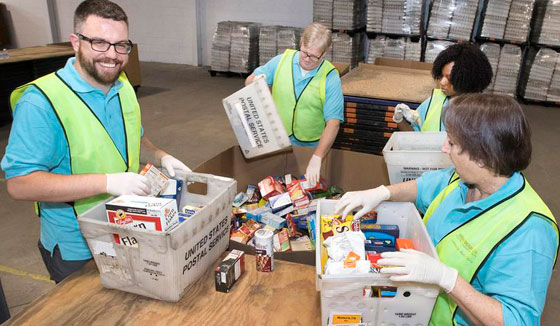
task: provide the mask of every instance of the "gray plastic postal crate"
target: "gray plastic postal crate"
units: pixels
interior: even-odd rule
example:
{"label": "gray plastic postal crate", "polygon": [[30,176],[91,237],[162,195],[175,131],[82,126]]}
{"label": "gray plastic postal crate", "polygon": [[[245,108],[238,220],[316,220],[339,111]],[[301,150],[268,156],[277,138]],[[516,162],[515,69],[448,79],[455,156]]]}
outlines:
{"label": "gray plastic postal crate", "polygon": [[[108,223],[104,203],[97,205],[78,217],[80,229],[88,244],[98,268],[103,286],[162,300],[176,302],[181,298],[188,286],[194,282],[205,272],[210,272],[209,268],[228,247],[230,226],[231,204],[235,195],[237,182],[233,179],[208,174],[192,173],[179,175],[184,182],[194,182],[206,184],[207,193],[203,195],[188,192],[185,186],[181,198],[181,205],[204,206],[202,210],[196,213],[186,221],[167,232],[161,232]],[[136,248],[115,243],[113,237],[115,233],[135,238],[138,244]]]}
{"label": "gray plastic postal crate", "polygon": [[223,100],[224,107],[243,154],[247,158],[251,158],[279,151],[291,147],[290,141],[281,119],[277,112],[275,105],[268,86],[264,79],[257,78],[254,82],[231,95]]}
{"label": "gray plastic postal crate", "polygon": [[394,184],[408,181],[416,179],[421,176],[424,172],[446,168],[452,165],[448,155],[442,152],[441,149],[446,137],[446,132],[394,132],[386,144],[383,150],[383,156],[387,166],[390,184]]}
{"label": "gray plastic postal crate", "polygon": [[[358,313],[362,315],[362,322],[369,326],[380,325],[428,325],[435,301],[439,293],[439,288],[436,286],[410,282],[392,282],[387,275],[375,273],[348,275],[323,275],[323,268],[320,262],[323,245],[318,245],[316,252],[317,289],[321,292],[321,305],[322,325],[328,325],[328,319],[331,313]],[[411,239],[414,249],[424,252],[433,257],[439,259],[432,242],[418,212],[412,203],[394,202],[385,202],[376,207],[378,224],[391,224],[398,225],[401,237]],[[385,287],[383,286],[397,287],[396,295],[392,297],[370,297],[363,294],[372,287]],[[324,200],[319,201],[318,207],[316,225],[320,226],[319,219],[322,214],[333,214],[338,200]],[[316,239],[320,239],[320,227],[316,227]]]}

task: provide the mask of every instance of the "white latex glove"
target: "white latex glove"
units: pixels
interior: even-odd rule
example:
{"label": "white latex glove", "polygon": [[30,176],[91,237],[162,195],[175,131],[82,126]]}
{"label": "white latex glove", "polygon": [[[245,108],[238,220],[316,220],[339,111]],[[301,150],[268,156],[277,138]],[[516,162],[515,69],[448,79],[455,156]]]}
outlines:
{"label": "white latex glove", "polygon": [[266,81],[266,75],[264,74],[260,74],[256,76],[253,80],[253,82],[257,81],[257,80],[262,78],[263,79]]}
{"label": "white latex glove", "polygon": [[398,123],[402,122],[402,118],[406,119],[406,120],[412,124],[414,124],[418,125],[420,121],[420,117],[418,112],[415,110],[409,108],[406,104],[402,103],[399,103],[395,108],[393,119],[394,122]]}
{"label": "white latex glove", "polygon": [[313,187],[316,185],[320,178],[320,172],[322,160],[322,158],[316,155],[313,155],[308,164],[305,175],[308,182],[309,186]]}
{"label": "white latex glove", "polygon": [[148,195],[150,192],[150,185],[147,177],[141,175],[136,173],[128,172],[118,173],[106,174],[107,181],[106,192],[113,195],[117,196],[122,195]]}
{"label": "white latex glove", "polygon": [[406,105],[401,103],[402,104],[398,104],[395,108],[393,116],[393,121],[396,123],[401,123],[403,120],[403,106],[404,106],[408,107]]}
{"label": "white latex glove", "polygon": [[378,260],[378,265],[388,265],[392,267],[383,267],[380,272],[386,274],[396,274],[389,277],[393,281],[406,281],[437,285],[443,289],[447,293],[451,292],[455,286],[458,276],[458,270],[447,266],[443,263],[424,253],[413,249],[405,249],[395,252],[385,252],[381,254],[382,258]]}
{"label": "white latex glove", "polygon": [[191,172],[193,171],[189,168],[183,163],[174,157],[168,154],[164,155],[161,159],[161,166],[167,170],[169,174],[170,177],[174,177],[176,173],[175,172],[176,170],[186,172]]}
{"label": "white latex glove", "polygon": [[358,207],[362,207],[354,216],[355,220],[372,210],[382,202],[390,198],[390,191],[383,185],[376,188],[362,191],[347,192],[338,202],[335,208],[335,214],[339,214],[343,210],[342,216],[346,216],[353,210]]}

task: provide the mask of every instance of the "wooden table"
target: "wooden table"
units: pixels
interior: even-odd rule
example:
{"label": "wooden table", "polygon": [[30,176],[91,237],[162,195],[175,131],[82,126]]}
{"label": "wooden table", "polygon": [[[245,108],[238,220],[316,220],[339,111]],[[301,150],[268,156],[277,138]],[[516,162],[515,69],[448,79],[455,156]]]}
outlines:
{"label": "wooden table", "polygon": [[320,325],[321,317],[319,292],[315,291],[315,267],[275,260],[275,270],[270,273],[256,272],[254,256],[246,256],[246,271],[234,286],[230,293],[215,292],[214,277],[214,270],[220,261],[216,261],[208,271],[199,281],[194,283],[180,301],[175,303],[160,301],[116,290],[110,290],[102,287],[96,266],[92,261],[81,271],[73,275],[9,320],[5,325],[65,325],[89,325],[150,325],[307,325]]}

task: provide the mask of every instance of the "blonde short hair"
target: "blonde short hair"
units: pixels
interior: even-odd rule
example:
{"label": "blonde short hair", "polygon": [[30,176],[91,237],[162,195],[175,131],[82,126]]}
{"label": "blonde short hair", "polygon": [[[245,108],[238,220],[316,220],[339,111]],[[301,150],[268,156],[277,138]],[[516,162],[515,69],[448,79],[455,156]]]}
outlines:
{"label": "blonde short hair", "polygon": [[315,46],[320,48],[323,53],[328,49],[331,44],[332,38],[332,34],[331,30],[327,28],[323,25],[319,23],[312,23],[305,28],[301,36],[301,44],[307,47],[310,46]]}

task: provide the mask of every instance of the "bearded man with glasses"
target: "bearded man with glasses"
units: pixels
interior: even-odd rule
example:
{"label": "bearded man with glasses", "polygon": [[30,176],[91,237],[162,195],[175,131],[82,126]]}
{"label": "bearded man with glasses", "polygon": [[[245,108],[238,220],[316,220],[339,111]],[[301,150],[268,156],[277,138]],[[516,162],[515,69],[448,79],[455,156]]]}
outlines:
{"label": "bearded man with glasses", "polygon": [[344,120],[343,107],[344,103],[340,78],[338,72],[332,64],[324,58],[331,44],[331,31],[319,23],[312,23],[305,28],[301,38],[300,51],[289,49],[255,70],[245,81],[246,86],[258,78],[265,78],[268,85],[272,87],[272,94],[279,114],[294,146],[310,146],[316,148],[306,168],[306,178],[311,185],[317,184],[320,177],[321,162],[330,149],[337,135],[340,125]]}
{"label": "bearded man with glasses", "polygon": [[1,164],[6,176],[7,191],[13,199],[36,201],[36,212],[40,215],[41,231],[38,247],[51,278],[58,283],[75,271],[81,269],[92,257],[85,240],[80,232],[76,216],[102,202],[110,196],[127,194],[146,195],[151,191],[147,177],[137,174],[141,162],[151,162],[165,167],[173,178],[175,171],[191,171],[182,162],[152,144],[142,129],[140,108],[134,90],[123,71],[133,44],[128,38],[128,17],[121,7],[107,0],[89,0],[83,2],[77,7],[74,17],[74,33],[69,36],[76,56],[68,60],[64,68],[13,90],[10,100],[14,117],[8,145]]}

